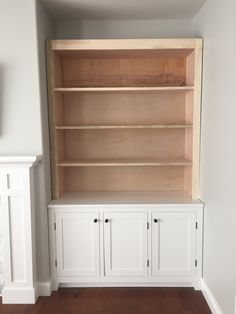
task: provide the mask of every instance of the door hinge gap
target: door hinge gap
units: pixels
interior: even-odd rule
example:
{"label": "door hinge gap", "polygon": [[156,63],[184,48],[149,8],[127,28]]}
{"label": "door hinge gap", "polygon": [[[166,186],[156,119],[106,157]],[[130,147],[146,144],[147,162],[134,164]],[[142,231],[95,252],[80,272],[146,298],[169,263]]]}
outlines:
{"label": "door hinge gap", "polygon": [[57,267],[57,260],[55,260],[55,267]]}
{"label": "door hinge gap", "polygon": [[54,230],[56,230],[56,223],[54,223]]}
{"label": "door hinge gap", "polygon": [[196,259],[195,261],[195,266],[196,268],[198,263]]}
{"label": "door hinge gap", "polygon": [[148,258],[147,263],[147,267],[149,267],[150,263]]}
{"label": "door hinge gap", "polygon": [[198,229],[198,222],[196,222],[196,229]]}
{"label": "door hinge gap", "polygon": [[147,222],[147,229],[149,229],[149,222]]}

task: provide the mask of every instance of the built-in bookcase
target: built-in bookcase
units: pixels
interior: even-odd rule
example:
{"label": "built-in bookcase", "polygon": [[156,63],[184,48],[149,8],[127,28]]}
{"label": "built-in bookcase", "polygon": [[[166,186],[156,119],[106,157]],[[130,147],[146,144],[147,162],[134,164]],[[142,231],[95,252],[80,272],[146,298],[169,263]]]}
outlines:
{"label": "built-in bookcase", "polygon": [[201,39],[149,39],[145,40],[57,40],[48,42],[48,68],[51,157],[53,184],[53,197],[58,200],[65,192],[124,191],[183,191],[193,198],[198,198],[200,113],[201,77],[201,60],[202,44]]}

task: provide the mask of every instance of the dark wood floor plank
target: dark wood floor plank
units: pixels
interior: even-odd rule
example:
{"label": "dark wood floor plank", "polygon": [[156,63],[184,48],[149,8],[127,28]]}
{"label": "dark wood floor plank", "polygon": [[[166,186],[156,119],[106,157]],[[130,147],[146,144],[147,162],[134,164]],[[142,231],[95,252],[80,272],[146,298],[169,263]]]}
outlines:
{"label": "dark wood floor plank", "polygon": [[201,292],[190,288],[66,288],[52,293],[51,297],[40,297],[36,305],[2,305],[0,302],[0,313],[3,314],[212,314]]}

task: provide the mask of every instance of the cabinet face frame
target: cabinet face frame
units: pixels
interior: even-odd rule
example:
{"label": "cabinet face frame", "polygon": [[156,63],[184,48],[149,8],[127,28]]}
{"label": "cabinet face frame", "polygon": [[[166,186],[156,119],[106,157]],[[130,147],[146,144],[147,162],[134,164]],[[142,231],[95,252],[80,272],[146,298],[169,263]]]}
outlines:
{"label": "cabinet face frame", "polygon": [[[202,60],[202,39],[198,38],[191,38],[189,39],[146,39],[114,40],[52,40],[47,43],[47,52],[49,103],[49,110],[50,132],[51,154],[52,185],[53,191],[53,198],[57,199],[67,191],[67,183],[68,169],[63,166],[56,166],[59,161],[59,156],[64,154],[64,135],[63,130],[56,130],[56,121],[63,120],[63,93],[54,92],[55,87],[61,86],[62,80],[60,53],[92,52],[96,51],[101,52],[105,50],[108,54],[118,50],[127,51],[145,51],[158,50],[164,53],[168,51],[174,54],[178,54],[180,50],[185,51],[193,50],[186,58],[186,85],[194,85],[194,88],[186,93],[186,121],[190,119],[193,126],[193,130],[186,130],[185,140],[192,142],[192,145],[186,145],[184,154],[192,160],[192,166],[184,166],[184,190],[189,194],[190,198],[199,199],[199,173],[200,127],[201,103],[201,82]],[[192,111],[187,108],[191,103]]]}

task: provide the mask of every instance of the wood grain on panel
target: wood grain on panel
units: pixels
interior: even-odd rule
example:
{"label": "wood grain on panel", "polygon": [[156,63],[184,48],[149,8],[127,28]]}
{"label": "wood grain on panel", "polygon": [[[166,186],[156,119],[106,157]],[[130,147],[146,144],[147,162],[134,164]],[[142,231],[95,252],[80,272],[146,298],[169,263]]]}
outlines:
{"label": "wood grain on panel", "polygon": [[191,166],[187,166],[186,168],[185,166],[185,171],[184,186],[184,190],[189,196],[190,197],[192,198],[192,168]]}
{"label": "wood grain on panel", "polygon": [[139,191],[158,190],[184,190],[184,167],[103,167],[71,167],[65,168],[66,174],[66,191],[134,191],[141,190]]}
{"label": "wood grain on panel", "polygon": [[65,154],[65,132],[64,134],[63,130],[58,130],[55,137],[56,147],[57,145],[56,156],[56,163],[60,162],[61,160],[65,159],[66,155]]}
{"label": "wood grain on panel", "polygon": [[186,85],[186,69],[185,58],[148,58],[111,58],[107,57],[102,59],[90,58],[86,59],[82,58],[62,58],[62,70],[63,72],[62,87],[103,87],[142,86],[182,86]]}
{"label": "wood grain on panel", "polygon": [[181,54],[181,51],[186,49],[191,50],[195,48],[196,44],[199,40],[195,38],[171,39],[153,39],[115,39],[83,40],[51,40],[53,50],[60,50],[65,51],[72,50],[70,51],[77,50],[77,51],[84,50],[107,50],[111,51],[118,50],[167,50],[165,49],[177,51],[176,52]]}
{"label": "wood grain on panel", "polygon": [[180,125],[167,125],[169,124],[161,125],[162,124],[158,125],[130,125],[126,124],[128,125],[84,125],[64,126],[57,126],[56,129],[59,130],[89,130],[104,129],[108,130],[109,129],[184,129],[191,128],[194,126],[190,125],[184,125],[186,124]]}
{"label": "wood grain on panel", "polygon": [[130,167],[131,166],[161,166],[165,167],[166,166],[185,166],[190,165],[193,163],[189,160],[185,159],[178,158],[180,159],[140,159],[135,158],[131,159],[99,159],[85,160],[87,159],[81,160],[64,160],[60,161],[57,165],[63,167],[95,167],[99,166],[101,167],[126,166]]}
{"label": "wood grain on panel", "polygon": [[157,130],[149,129],[136,129],[134,130],[130,129],[124,130],[96,130],[96,132],[89,130],[82,130],[78,132],[77,130],[65,130],[65,159],[95,159],[106,158],[110,159],[129,158],[159,158],[163,159],[167,158],[184,158],[185,154],[185,129],[161,129]]}
{"label": "wood grain on panel", "polygon": [[192,159],[193,163],[192,172],[192,198],[197,199],[200,197],[199,193],[199,187],[200,181],[199,183],[200,171],[200,135],[201,129],[200,125],[201,115],[201,88],[202,66],[202,39],[198,39],[196,42],[196,47],[193,53],[188,57],[189,61],[189,66],[193,66],[193,61],[190,59],[194,57],[194,71],[193,69],[194,77],[194,81],[193,104],[193,124],[194,124],[192,140],[193,144],[193,155]]}
{"label": "wood grain on panel", "polygon": [[161,92],[170,91],[183,91],[187,92],[193,90],[195,86],[175,86],[171,85],[169,86],[142,86],[136,87],[132,86],[126,87],[128,86],[116,87],[60,87],[54,88],[55,92],[64,94],[71,93],[99,93],[118,92],[122,93],[129,92],[148,92],[163,91]]}
{"label": "wood grain on panel", "polygon": [[104,125],[121,124],[185,124],[185,93],[181,92],[157,92],[145,93],[141,92],[129,93],[116,93],[98,93],[92,94],[88,93],[82,94],[64,94],[64,119],[65,125],[73,125],[106,124]]}
{"label": "wood grain on panel", "polygon": [[58,189],[57,194],[58,192],[58,198],[62,196],[65,193],[66,189],[66,176],[65,178],[66,170],[62,167],[57,167],[57,171],[58,185]]}
{"label": "wood grain on panel", "polygon": [[54,100],[55,106],[54,104],[55,119],[55,123],[54,128],[57,125],[63,124],[64,122],[64,115],[65,117],[64,108],[64,99],[63,101],[64,95],[62,94],[54,93]]}
{"label": "wood grain on panel", "polygon": [[194,198],[199,198],[199,159],[202,45],[201,39],[149,39],[145,40],[99,40],[51,41],[48,48],[48,69],[50,132],[53,197],[58,198],[66,191],[113,191],[184,190]]}

